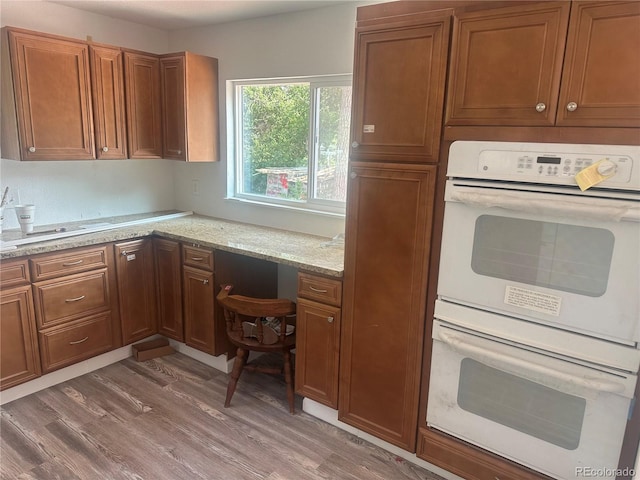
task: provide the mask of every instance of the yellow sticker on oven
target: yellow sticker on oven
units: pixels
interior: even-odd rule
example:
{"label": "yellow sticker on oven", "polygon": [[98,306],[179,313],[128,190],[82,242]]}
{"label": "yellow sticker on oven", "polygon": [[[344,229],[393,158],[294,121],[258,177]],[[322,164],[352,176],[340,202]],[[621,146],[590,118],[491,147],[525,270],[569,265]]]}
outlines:
{"label": "yellow sticker on oven", "polygon": [[617,167],[615,163],[607,159],[603,159],[576,173],[575,179],[582,192],[615,175]]}

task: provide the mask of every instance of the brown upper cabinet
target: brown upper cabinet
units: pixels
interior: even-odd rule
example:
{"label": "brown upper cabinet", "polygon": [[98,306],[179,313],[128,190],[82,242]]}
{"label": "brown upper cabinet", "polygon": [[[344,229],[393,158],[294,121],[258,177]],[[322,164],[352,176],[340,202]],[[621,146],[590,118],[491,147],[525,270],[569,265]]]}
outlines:
{"label": "brown upper cabinet", "polygon": [[125,94],[127,111],[128,143],[130,158],[137,159],[162,158],[162,124],[160,82],[160,61],[159,56],[140,52],[125,51],[124,56]]}
{"label": "brown upper cabinet", "polygon": [[218,95],[218,59],[186,52],[163,55],[160,60],[163,124],[163,146],[164,158],[198,162],[219,160]]}
{"label": "brown upper cabinet", "polygon": [[640,57],[637,53],[640,39],[640,3],[636,2],[544,2],[460,13],[455,18],[454,23],[446,115],[447,125],[562,126],[636,127],[640,125],[640,92],[637,82],[640,71]]}
{"label": "brown upper cabinet", "polygon": [[89,65],[89,48],[86,43],[15,29],[3,28],[2,36],[2,157],[21,160],[94,159],[95,155]]}
{"label": "brown upper cabinet", "polygon": [[557,118],[557,125],[577,126],[638,127],[640,122],[640,2],[573,2],[572,7]]}
{"label": "brown upper cabinet", "polygon": [[89,49],[90,55],[91,75],[96,146],[96,155],[98,159],[127,159],[127,154],[126,138],[127,139],[125,112],[122,53],[119,48],[91,45]]}
{"label": "brown upper cabinet", "polygon": [[218,80],[218,59],[184,52],[160,55],[92,43],[5,26],[2,30],[2,158],[21,160],[144,159],[166,158],[190,161],[219,161]]}
{"label": "brown upper cabinet", "polygon": [[350,159],[357,160],[396,162],[437,162],[440,138],[451,14],[440,12],[414,15],[405,20],[356,27],[353,87],[353,105]]}

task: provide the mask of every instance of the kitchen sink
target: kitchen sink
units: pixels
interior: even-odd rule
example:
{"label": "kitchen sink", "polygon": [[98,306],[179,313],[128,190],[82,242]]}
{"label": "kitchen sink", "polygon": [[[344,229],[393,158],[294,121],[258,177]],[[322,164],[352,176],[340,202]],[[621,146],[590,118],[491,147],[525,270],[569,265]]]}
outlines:
{"label": "kitchen sink", "polygon": [[72,222],[56,225],[41,225],[34,228],[33,232],[28,235],[22,233],[19,229],[3,230],[0,240],[0,251],[12,250],[22,245],[52,240],[91,233],[118,228],[171,219],[192,215],[193,211],[163,211],[146,213]]}

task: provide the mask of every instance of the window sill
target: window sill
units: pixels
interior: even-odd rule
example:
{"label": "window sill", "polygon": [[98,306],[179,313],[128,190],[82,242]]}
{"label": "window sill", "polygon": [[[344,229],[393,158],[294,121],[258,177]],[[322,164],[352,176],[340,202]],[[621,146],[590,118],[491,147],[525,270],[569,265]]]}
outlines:
{"label": "window sill", "polygon": [[311,207],[297,207],[289,205],[259,201],[236,197],[225,197],[226,201],[268,208],[284,211],[289,211],[299,213],[305,213],[323,216],[327,217],[345,219],[345,212],[334,212],[315,209]]}

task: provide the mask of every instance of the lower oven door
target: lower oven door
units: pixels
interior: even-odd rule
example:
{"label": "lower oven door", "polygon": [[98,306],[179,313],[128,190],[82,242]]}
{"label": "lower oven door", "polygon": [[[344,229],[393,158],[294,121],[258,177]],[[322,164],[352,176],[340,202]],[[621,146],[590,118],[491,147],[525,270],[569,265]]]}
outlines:
{"label": "lower oven door", "polygon": [[633,392],[637,378],[630,374],[582,365],[577,361],[562,359],[450,324],[437,320],[434,324],[432,360],[427,415],[427,423],[434,428],[558,479],[573,479],[589,472],[603,473],[600,478],[614,478],[621,448]]}

